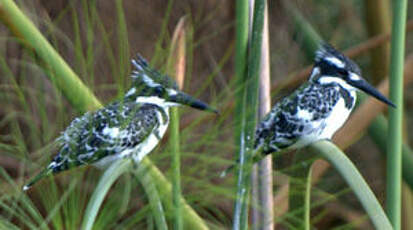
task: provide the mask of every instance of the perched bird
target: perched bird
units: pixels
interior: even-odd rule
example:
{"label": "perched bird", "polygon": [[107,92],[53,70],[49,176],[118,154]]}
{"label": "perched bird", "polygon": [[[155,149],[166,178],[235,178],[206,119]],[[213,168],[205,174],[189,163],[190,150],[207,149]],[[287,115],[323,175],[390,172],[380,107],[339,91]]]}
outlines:
{"label": "perched bird", "polygon": [[[354,107],[356,100],[356,91],[360,90],[391,106],[396,106],[366,81],[362,78],[360,69],[358,65],[328,44],[322,43],[316,53],[315,62],[309,80],[287,97],[284,98],[274,106],[270,112],[258,124],[255,135],[255,145],[254,162],[258,161],[268,154],[280,151],[286,149],[297,149],[322,139],[331,139],[334,133],[345,123]],[[222,175],[225,175],[232,167],[226,170]]]}
{"label": "perched bird", "polygon": [[40,179],[50,174],[54,174],[80,165],[91,164],[101,168],[120,158],[131,158],[137,163],[155,147],[163,136],[169,124],[169,108],[173,106],[187,105],[200,110],[218,112],[205,103],[190,96],[178,90],[176,83],[168,77],[151,68],[143,58],[138,55],[137,59],[132,61],[134,68],[131,76],[132,80],[132,86],[122,99],[94,112],[87,112],[82,116],[73,120],[70,125],[56,140],[60,150],[48,166],[23,187],[23,190],[27,190]]}

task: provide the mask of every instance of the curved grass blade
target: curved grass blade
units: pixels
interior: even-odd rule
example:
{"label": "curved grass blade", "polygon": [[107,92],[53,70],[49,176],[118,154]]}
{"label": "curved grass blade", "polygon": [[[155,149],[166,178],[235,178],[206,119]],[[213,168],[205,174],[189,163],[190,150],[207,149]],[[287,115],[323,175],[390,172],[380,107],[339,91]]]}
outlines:
{"label": "curved grass blade", "polygon": [[138,166],[138,167],[134,172],[135,175],[138,179],[142,185],[148,198],[151,209],[151,213],[154,217],[156,225],[156,229],[162,230],[166,230],[168,229],[165,217],[165,213],[163,207],[158,191],[154,182],[152,178],[148,172],[148,168],[144,166]]}
{"label": "curved grass blade", "polygon": [[110,188],[121,175],[130,169],[132,163],[130,159],[122,159],[124,160],[119,160],[113,163],[105,172],[101,178],[97,186],[90,199],[87,207],[85,212],[84,219],[82,223],[82,230],[88,230],[92,229],[93,223],[95,222],[97,214],[103,202],[104,198],[108,192]]}
{"label": "curved grass blade", "polygon": [[294,155],[294,159],[293,163],[296,167],[292,170],[291,175],[289,182],[289,207],[290,213],[286,214],[290,225],[296,228],[301,229],[310,229],[310,211],[311,207],[310,205],[311,183],[311,177],[312,167],[315,160],[316,160],[313,154],[309,154],[303,151],[299,151]]}
{"label": "curved grass blade", "polygon": [[314,154],[319,154],[323,158],[333,165],[336,170],[341,174],[347,183],[355,194],[367,213],[376,229],[381,230],[386,230],[393,229],[391,224],[382,207],[368,185],[363,178],[349,158],[337,147],[332,143],[328,141],[318,141],[307,148],[310,152]]}

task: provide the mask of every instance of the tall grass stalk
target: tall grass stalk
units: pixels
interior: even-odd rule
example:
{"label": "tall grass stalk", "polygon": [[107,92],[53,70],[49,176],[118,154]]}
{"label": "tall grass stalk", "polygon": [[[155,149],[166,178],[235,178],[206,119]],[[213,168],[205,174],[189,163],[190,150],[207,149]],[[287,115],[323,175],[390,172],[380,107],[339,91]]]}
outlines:
{"label": "tall grass stalk", "polygon": [[289,180],[289,194],[288,198],[289,208],[289,212],[287,215],[289,220],[289,224],[293,227],[299,229],[310,229],[310,211],[311,207],[310,203],[311,187],[311,177],[312,169],[314,165],[315,158],[313,154],[309,154],[307,151],[301,150],[296,153],[294,157],[294,165],[298,165],[291,173]]}
{"label": "tall grass stalk", "polygon": [[[20,10],[12,0],[0,0],[0,18],[13,33],[16,36],[21,39],[22,44],[35,51],[39,56],[43,63],[47,66],[49,71],[45,71],[49,74],[48,76],[55,85],[58,90],[62,91],[74,108],[80,111],[85,111],[101,107],[101,104],[93,94],[81,81],[68,65],[32,23]],[[153,164],[149,159],[146,158],[141,161],[140,166],[148,169],[147,174],[148,172],[159,190],[160,197],[168,212],[172,210],[171,199],[172,201],[171,190],[171,184],[157,168]],[[205,223],[198,215],[185,201],[181,196],[180,202],[182,207],[183,219],[186,227],[193,229],[208,229]],[[117,170],[121,171],[122,167]]]}
{"label": "tall grass stalk", "polygon": [[[179,114],[177,108],[171,108],[170,137],[169,141],[171,146],[172,161],[173,175],[173,201],[175,209],[174,212],[174,229],[180,230],[183,229],[183,223],[182,221],[180,200],[181,196],[180,154],[179,122]],[[170,51],[170,55],[168,59],[168,73],[172,76],[174,76],[177,82],[179,88],[182,90],[184,81],[185,73],[185,61],[186,29],[185,31],[186,23],[186,17],[182,17],[178,23],[175,29],[172,40]]]}
{"label": "tall grass stalk", "polygon": [[[364,9],[366,17],[366,26],[370,37],[382,34],[386,34],[390,33],[390,26],[391,22],[390,11],[390,5],[389,0],[364,0]],[[388,42],[381,45],[370,51],[371,61],[371,79],[375,85],[387,76],[388,70],[390,57],[389,46]]]}
{"label": "tall grass stalk", "polygon": [[391,48],[390,79],[390,98],[397,107],[389,109],[389,127],[387,167],[386,200],[387,212],[395,230],[401,229],[401,190],[402,168],[402,139],[403,99],[403,78],[405,38],[405,32],[407,12],[407,0],[393,0],[393,18],[392,27]]}
{"label": "tall grass stalk", "polygon": [[[246,73],[248,48],[249,15],[249,7],[248,0],[236,0],[236,18],[235,59],[235,73],[236,77],[235,102],[235,112],[234,116],[235,134],[235,143],[238,148],[239,156],[237,154],[236,159],[239,159],[241,165],[245,160],[245,152],[242,151],[244,140],[241,134],[244,120],[244,85],[245,87],[244,81],[246,77]],[[238,186],[237,195],[237,199],[234,211],[233,230],[240,229],[241,224],[247,225],[245,223],[241,223],[240,214],[241,216],[241,197],[238,197],[241,188]],[[239,180],[243,177],[242,172],[242,167],[240,167],[239,175],[238,176]],[[239,186],[240,182],[237,183]]]}
{"label": "tall grass stalk", "polygon": [[[273,186],[272,161],[272,156],[268,155],[256,165],[258,165],[258,199],[259,221],[258,225],[260,230],[270,230],[274,229],[274,219]],[[268,6],[265,7],[261,54],[260,72],[259,83],[259,102],[258,116],[260,120],[270,111],[271,107],[270,84],[271,86],[270,75],[270,48],[269,43],[268,10]]]}
{"label": "tall grass stalk", "polygon": [[248,48],[248,39],[249,17],[249,9],[248,0],[236,0],[236,14],[235,55],[235,73],[236,79],[235,100],[235,112],[234,116],[235,130],[235,140],[236,146],[240,146],[241,140],[240,136],[241,132],[241,126],[243,106],[243,93],[244,81],[246,73]]}
{"label": "tall grass stalk", "polygon": [[162,46],[164,41],[166,40],[168,29],[168,23],[170,20],[170,15],[172,11],[172,8],[174,0],[168,0],[168,2],[164,18],[163,17],[160,33],[155,45],[155,50],[153,58],[151,60],[152,64],[156,65],[159,61],[160,60],[160,56],[159,55],[163,53],[162,50],[163,50]]}
{"label": "tall grass stalk", "polygon": [[237,193],[234,211],[234,218],[233,229],[248,229],[249,195],[249,187],[252,158],[250,157],[253,153],[254,137],[254,133],[257,121],[258,97],[258,83],[260,66],[262,37],[262,32],[264,20],[264,12],[266,1],[264,0],[256,0],[254,6],[252,33],[248,55],[248,65],[246,77],[242,84],[245,84],[243,88],[243,100],[242,105],[240,138],[239,161],[240,166],[238,171],[237,180]]}
{"label": "tall grass stalk", "polygon": [[[123,8],[123,0],[116,0],[117,22],[118,46],[117,73],[120,76],[125,76],[129,73],[130,67],[130,59],[129,61],[130,54],[129,49],[130,51],[128,35],[126,19]],[[119,88],[118,89],[118,95],[123,97],[124,93],[125,81],[121,82],[121,84],[117,84]],[[128,78],[120,78],[124,80]]]}
{"label": "tall grass stalk", "polygon": [[307,57],[310,59],[313,59],[315,51],[319,48],[320,41],[323,40],[319,34],[309,22],[301,13],[290,1],[284,0],[282,2],[286,10],[291,17],[294,24],[294,30],[297,35],[296,38],[303,48]]}
{"label": "tall grass stalk", "polygon": [[[86,44],[87,44],[85,48],[86,56],[86,70],[89,78],[85,79],[85,80],[87,84],[89,83],[93,83],[95,75],[94,66],[95,55],[94,50],[95,35],[93,32],[93,28],[95,23],[95,19],[91,14],[89,8],[89,3],[90,5],[94,5],[96,4],[96,0],[92,0],[90,1],[86,0],[82,0],[81,2],[83,13],[84,23],[86,27]],[[95,84],[88,84],[93,86]]]}
{"label": "tall grass stalk", "polygon": [[[31,21],[31,20],[24,15],[12,0],[0,0],[0,20],[7,25],[14,35],[21,39],[22,44],[34,50],[51,71],[54,74],[48,75],[48,76],[53,83],[59,88],[68,100],[74,107],[82,112],[95,109],[101,106],[100,102],[98,100],[93,94],[90,89],[83,84],[69,66],[53,48],[47,40],[42,35]],[[78,95],[84,95],[81,97]]]}
{"label": "tall grass stalk", "polygon": [[[376,117],[368,129],[370,135],[377,146],[383,151],[380,152],[384,155],[386,155],[385,149],[388,142],[387,134],[389,129],[388,128],[388,122],[386,118],[382,115]],[[403,179],[409,187],[413,190],[413,150],[406,144],[402,144],[402,173]]]}

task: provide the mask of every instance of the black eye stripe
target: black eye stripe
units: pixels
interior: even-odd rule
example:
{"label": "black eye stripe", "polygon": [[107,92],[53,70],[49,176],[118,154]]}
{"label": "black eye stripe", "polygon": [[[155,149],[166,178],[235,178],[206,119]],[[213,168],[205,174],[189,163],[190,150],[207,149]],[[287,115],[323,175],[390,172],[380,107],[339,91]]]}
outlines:
{"label": "black eye stripe", "polygon": [[153,88],[153,92],[158,95],[162,95],[165,91],[163,87],[159,86]]}
{"label": "black eye stripe", "polygon": [[348,75],[348,71],[344,69],[340,68],[338,68],[337,71],[339,74],[347,76]]}

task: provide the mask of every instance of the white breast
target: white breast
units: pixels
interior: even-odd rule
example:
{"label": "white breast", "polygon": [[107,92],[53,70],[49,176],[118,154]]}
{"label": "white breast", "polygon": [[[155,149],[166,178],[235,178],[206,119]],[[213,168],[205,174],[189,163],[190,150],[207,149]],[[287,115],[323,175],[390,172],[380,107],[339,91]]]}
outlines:
{"label": "white breast", "polygon": [[[141,143],[137,146],[135,151],[133,152],[133,156],[132,156],[136,163],[138,163],[148,154],[154,149],[164,135],[168,126],[169,122],[169,119],[165,120],[162,119],[164,119],[160,111],[157,112],[158,121],[160,121],[160,124],[157,130],[155,130]],[[169,114],[169,109],[165,107],[165,112]]]}
{"label": "white breast", "polygon": [[[323,120],[317,121],[311,121],[311,128],[307,129],[312,130],[305,135],[301,136],[298,141],[289,147],[291,149],[296,149],[301,148],[319,140],[326,139],[331,139],[337,130],[341,128],[348,118],[353,108],[350,109],[346,108],[344,99],[340,98],[332,110],[331,114]],[[299,111],[303,117],[307,118],[311,118],[312,114],[308,112],[304,111]],[[356,94],[354,91],[350,91],[351,96],[356,100]]]}
{"label": "white breast", "polygon": [[[331,139],[334,134],[337,130],[341,128],[348,118],[352,110],[353,109],[350,109],[346,108],[344,99],[342,98],[341,97],[334,107],[330,115],[325,119],[324,123],[325,127],[321,134],[320,135],[320,139]],[[349,92],[353,98],[356,99],[356,93],[353,91]]]}
{"label": "white breast", "polygon": [[[103,169],[105,168],[114,161],[122,158],[131,156],[136,163],[138,163],[148,154],[156,147],[160,140],[164,135],[169,124],[169,120],[167,117],[165,121],[160,111],[157,111],[157,118],[160,123],[158,127],[142,142],[140,143],[134,148],[127,149],[122,152],[118,154],[107,156],[96,162],[93,165],[99,168]],[[165,112],[168,114],[170,109],[165,108]],[[114,130],[109,130],[112,131]]]}

